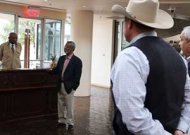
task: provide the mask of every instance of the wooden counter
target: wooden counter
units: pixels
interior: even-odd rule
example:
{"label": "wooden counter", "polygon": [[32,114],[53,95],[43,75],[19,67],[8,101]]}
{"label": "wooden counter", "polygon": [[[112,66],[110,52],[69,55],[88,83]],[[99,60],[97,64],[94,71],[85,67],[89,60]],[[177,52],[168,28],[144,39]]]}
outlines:
{"label": "wooden counter", "polygon": [[14,123],[20,121],[30,120],[48,117],[57,115],[57,98],[58,82],[56,76],[47,72],[48,71],[44,69],[32,70],[28,69],[26,70],[4,70],[0,71],[0,125],[8,123]]}

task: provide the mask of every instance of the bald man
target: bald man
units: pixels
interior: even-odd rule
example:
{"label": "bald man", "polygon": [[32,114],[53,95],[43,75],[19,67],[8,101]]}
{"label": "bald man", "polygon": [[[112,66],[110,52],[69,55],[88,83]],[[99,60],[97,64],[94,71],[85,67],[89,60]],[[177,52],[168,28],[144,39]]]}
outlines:
{"label": "bald man", "polygon": [[13,32],[12,31],[9,35],[9,41],[4,43],[0,45],[0,61],[2,61],[2,68],[5,69],[12,69],[21,68],[20,57],[21,52],[22,48],[20,43],[17,42],[17,34]]}

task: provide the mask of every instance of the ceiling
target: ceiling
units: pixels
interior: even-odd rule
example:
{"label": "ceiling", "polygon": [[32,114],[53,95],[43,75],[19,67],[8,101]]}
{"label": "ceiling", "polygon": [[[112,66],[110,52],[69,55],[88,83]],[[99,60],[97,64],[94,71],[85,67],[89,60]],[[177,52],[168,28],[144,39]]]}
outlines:
{"label": "ceiling", "polygon": [[[66,9],[68,13],[69,12],[73,10],[89,10],[95,12],[95,13],[104,14],[109,18],[114,19],[114,17],[118,18],[117,17],[116,15],[115,17],[111,12],[111,9],[112,5],[117,4],[124,5],[122,6],[127,6],[128,0],[0,0],[0,4],[7,3],[19,5],[29,5],[38,6],[42,8],[47,8],[53,10],[60,10],[64,12],[65,12]],[[160,0],[160,8],[168,12],[171,12],[167,9],[171,8],[175,8],[175,12],[178,17],[177,19],[177,17],[174,19],[175,23],[174,27],[168,31],[163,32],[162,30],[158,31],[162,37],[168,37],[173,36],[180,33],[184,26],[185,26],[189,25],[190,21],[190,14],[189,10],[190,6],[190,0]],[[182,18],[187,18],[185,19],[180,19]],[[181,17],[179,18],[180,15]]]}
{"label": "ceiling", "polygon": [[[66,9],[67,11],[78,10],[91,10],[95,12],[102,13],[110,13],[112,5],[115,4],[120,4],[126,7],[128,0],[0,0],[1,4],[3,2],[14,4],[19,4],[23,5],[23,4],[39,6],[45,8],[55,9],[58,10],[62,10]],[[161,5],[160,7],[165,10],[167,10],[170,5],[174,5],[176,8],[176,12],[185,15],[189,15],[190,17],[190,12],[188,12],[188,10],[190,6],[190,0],[160,0]]]}

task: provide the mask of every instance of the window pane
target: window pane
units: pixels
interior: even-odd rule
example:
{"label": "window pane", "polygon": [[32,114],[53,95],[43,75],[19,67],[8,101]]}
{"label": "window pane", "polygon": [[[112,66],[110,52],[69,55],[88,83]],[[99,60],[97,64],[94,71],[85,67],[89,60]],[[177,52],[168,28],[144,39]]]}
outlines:
{"label": "window pane", "polygon": [[10,14],[8,14],[0,13],[0,23],[1,21],[0,28],[0,32],[1,30],[0,35],[0,44],[1,44],[8,41],[8,37],[10,32],[14,32],[15,25],[14,20],[15,16]]}
{"label": "window pane", "polygon": [[42,41],[42,35],[41,28],[41,24],[37,24],[37,39],[36,43],[37,41],[36,48],[36,59],[40,59],[40,53]]}
{"label": "window pane", "polygon": [[45,41],[44,56],[44,60],[51,60],[52,55],[53,56],[56,56],[56,58],[60,58],[59,57],[61,53],[61,21],[57,20],[51,20],[47,19],[45,23]]}

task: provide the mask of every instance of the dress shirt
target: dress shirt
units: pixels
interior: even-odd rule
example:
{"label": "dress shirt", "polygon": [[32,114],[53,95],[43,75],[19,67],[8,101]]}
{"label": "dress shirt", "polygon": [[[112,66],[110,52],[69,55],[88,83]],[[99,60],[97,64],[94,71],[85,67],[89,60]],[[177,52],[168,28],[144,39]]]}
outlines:
{"label": "dress shirt", "polygon": [[190,61],[190,56],[186,58],[188,64]]}
{"label": "dress shirt", "polygon": [[16,48],[15,44],[9,43],[11,50],[14,49],[15,51],[15,46]]}
{"label": "dress shirt", "polygon": [[[112,68],[111,75],[111,79],[113,83],[113,93],[115,100],[116,105],[120,111],[122,115],[123,121],[126,124],[129,131],[136,135],[172,135],[165,130],[159,120],[153,119],[151,113],[148,109],[144,107],[144,103],[146,95],[146,86],[145,86],[150,71],[149,62],[146,56],[141,50],[136,47],[132,46],[123,50],[118,56]],[[182,112],[180,121],[178,127],[179,130],[186,132],[188,129],[190,122],[190,80],[187,72],[187,78],[185,88],[185,97],[183,106],[184,108]],[[129,44],[133,43],[139,39],[146,36],[157,36],[156,32],[145,32],[147,33],[142,33],[135,37]]]}
{"label": "dress shirt", "polygon": [[67,55],[65,61],[63,65],[62,75],[62,79],[64,77],[64,73],[69,63],[71,58],[72,58],[73,54],[72,54],[68,56]]}

